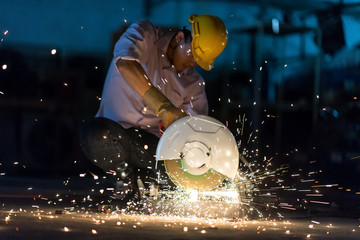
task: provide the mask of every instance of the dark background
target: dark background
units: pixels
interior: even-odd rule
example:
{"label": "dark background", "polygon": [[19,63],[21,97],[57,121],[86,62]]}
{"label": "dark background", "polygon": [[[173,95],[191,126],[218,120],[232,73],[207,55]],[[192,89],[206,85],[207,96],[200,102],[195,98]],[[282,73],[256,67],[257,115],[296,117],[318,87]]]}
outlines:
{"label": "dark background", "polygon": [[[188,14],[194,12],[215,14],[223,19],[229,30],[229,42],[226,50],[218,60],[213,71],[207,72],[199,69],[205,80],[210,107],[210,116],[218,119],[228,126],[240,144],[240,153],[260,168],[265,159],[272,159],[274,168],[287,163],[291,172],[315,172],[319,184],[338,184],[336,197],[344,205],[358,201],[360,196],[360,57],[357,4],[349,4],[345,1],[300,1],[303,3],[290,3],[283,1],[199,1],[137,1],[140,7],[127,3],[117,2],[116,11],[111,11],[112,1],[101,4],[91,2],[82,8],[83,1],[65,1],[55,5],[68,10],[70,14],[65,20],[63,12],[55,7],[41,1],[3,1],[1,13],[3,19],[0,50],[0,178],[64,178],[90,172],[102,173],[86,160],[79,147],[79,132],[83,123],[95,115],[100,101],[103,83],[111,60],[111,49],[116,40],[131,22],[141,18],[147,18],[162,26],[182,25]],[[72,29],[67,32],[68,26],[75,26],[89,35],[84,36]],[[176,8],[180,11],[174,17],[173,10],[167,13],[162,10]],[[276,31],[275,18],[280,23],[280,32]],[[29,18],[25,19],[14,18],[22,13]],[[58,49],[55,55],[50,53],[52,49]],[[49,14],[41,15],[45,11]]]}

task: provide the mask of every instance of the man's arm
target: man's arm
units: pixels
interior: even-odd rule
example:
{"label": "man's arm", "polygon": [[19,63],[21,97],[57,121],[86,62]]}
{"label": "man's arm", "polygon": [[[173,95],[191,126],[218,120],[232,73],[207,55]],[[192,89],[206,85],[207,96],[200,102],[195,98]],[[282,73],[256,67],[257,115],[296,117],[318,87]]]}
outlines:
{"label": "man's arm", "polygon": [[152,86],[152,85],[146,73],[140,63],[134,60],[131,60],[119,59],[116,63],[117,68],[127,83],[142,97]]}
{"label": "man's arm", "polygon": [[145,71],[142,67],[141,64],[133,60],[129,60],[119,59],[116,63],[118,70],[125,80],[142,98],[145,104],[158,116],[162,119],[165,129],[178,119],[187,115],[187,114],[178,108],[173,105],[168,98],[164,95],[156,88],[152,85]]}

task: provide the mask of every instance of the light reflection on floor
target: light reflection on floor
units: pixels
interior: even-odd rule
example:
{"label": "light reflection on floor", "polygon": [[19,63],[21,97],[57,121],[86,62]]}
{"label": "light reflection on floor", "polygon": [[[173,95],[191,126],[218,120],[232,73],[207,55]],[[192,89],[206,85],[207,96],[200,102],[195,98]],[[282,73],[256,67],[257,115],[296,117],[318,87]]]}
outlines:
{"label": "light reflection on floor", "polygon": [[338,239],[359,239],[360,229],[359,219],[321,217],[275,220],[258,220],[226,219],[222,218],[216,219],[144,215],[115,213],[115,212],[106,213],[81,207],[67,206],[40,206],[33,203],[2,203],[0,214],[0,223],[1,235],[5,239],[80,239],[95,235],[104,239],[113,239],[117,237],[124,239],[136,237],[138,239],[192,239],[196,238],[207,239]]}

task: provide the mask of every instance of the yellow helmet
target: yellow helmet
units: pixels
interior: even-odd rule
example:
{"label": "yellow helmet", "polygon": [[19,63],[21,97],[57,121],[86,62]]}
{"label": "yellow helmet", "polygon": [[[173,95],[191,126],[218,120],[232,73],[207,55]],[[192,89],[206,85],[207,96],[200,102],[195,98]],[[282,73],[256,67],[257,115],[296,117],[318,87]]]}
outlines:
{"label": "yellow helmet", "polygon": [[216,57],[218,57],[224,49],[227,43],[228,39],[228,33],[224,24],[222,20],[216,16],[210,15],[200,15],[192,14],[189,18],[189,20],[192,24],[192,33],[193,37],[192,44],[192,52],[195,60],[199,66],[208,71],[212,69]]}

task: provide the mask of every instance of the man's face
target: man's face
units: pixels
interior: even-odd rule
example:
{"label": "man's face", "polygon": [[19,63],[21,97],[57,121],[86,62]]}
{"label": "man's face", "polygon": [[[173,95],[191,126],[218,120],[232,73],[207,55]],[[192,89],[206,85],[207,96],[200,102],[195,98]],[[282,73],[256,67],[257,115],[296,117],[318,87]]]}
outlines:
{"label": "man's face", "polygon": [[173,64],[177,71],[181,72],[188,68],[195,67],[197,64],[193,56],[192,51],[191,41],[187,42],[186,43],[184,38],[182,38],[178,46],[175,50]]}

